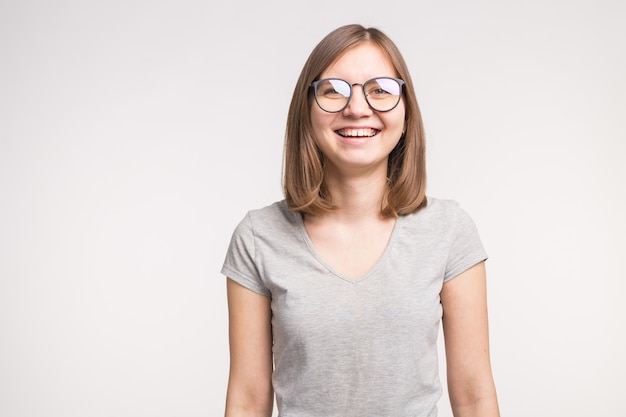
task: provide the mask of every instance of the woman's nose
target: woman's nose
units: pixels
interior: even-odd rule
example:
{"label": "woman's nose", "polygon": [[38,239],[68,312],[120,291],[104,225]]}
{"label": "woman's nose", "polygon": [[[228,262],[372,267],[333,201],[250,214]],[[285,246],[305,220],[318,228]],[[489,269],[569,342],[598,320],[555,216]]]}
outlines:
{"label": "woman's nose", "polygon": [[348,104],[344,110],[344,115],[348,116],[357,117],[362,117],[366,116],[371,115],[373,110],[369,105],[365,97],[364,92],[362,85],[358,84],[354,84],[352,88],[352,92],[350,100]]}

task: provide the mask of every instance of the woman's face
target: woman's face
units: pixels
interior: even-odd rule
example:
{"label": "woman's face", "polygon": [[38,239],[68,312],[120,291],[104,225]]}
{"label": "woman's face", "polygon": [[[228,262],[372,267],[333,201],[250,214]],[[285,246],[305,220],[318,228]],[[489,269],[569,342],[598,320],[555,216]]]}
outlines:
{"label": "woman's face", "polygon": [[[388,156],[400,139],[404,128],[405,108],[403,98],[393,110],[386,112],[377,112],[370,107],[365,98],[361,85],[355,85],[348,106],[338,113],[327,113],[314,102],[311,109],[311,120],[316,142],[324,156],[327,173],[337,172],[346,174],[364,172],[386,172]],[[375,77],[398,77],[397,73],[389,60],[374,43],[364,42],[350,49],[342,55],[321,74],[320,78],[341,78],[352,84],[356,83],[361,84]]]}

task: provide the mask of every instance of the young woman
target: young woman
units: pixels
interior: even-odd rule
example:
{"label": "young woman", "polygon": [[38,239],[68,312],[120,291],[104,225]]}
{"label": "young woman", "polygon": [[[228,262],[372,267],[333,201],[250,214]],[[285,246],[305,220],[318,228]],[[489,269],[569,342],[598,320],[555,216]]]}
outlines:
{"label": "young woman", "polygon": [[439,324],[443,323],[448,374],[448,390],[455,417],[492,417],[500,415],[490,365],[484,261],[487,257],[471,218],[453,201],[425,197],[426,176],[423,126],[409,73],[401,54],[391,40],[377,29],[348,24],[331,32],[314,48],[295,87],[287,121],[284,174],[284,200],[246,215],[234,232],[222,271],[227,276],[231,362],[226,407],[226,417],[271,416],[275,395],[280,417],[434,417],[442,390],[438,377],[437,340]]}

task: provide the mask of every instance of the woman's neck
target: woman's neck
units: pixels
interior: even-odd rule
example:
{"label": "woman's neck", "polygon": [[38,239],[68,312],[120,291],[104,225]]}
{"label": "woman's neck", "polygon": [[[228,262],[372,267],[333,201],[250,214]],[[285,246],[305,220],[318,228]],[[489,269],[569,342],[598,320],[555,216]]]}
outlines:
{"label": "woman's neck", "polygon": [[330,175],[326,175],[326,183],[332,197],[333,203],[338,209],[329,214],[345,221],[355,221],[374,218],[381,219],[381,207],[388,188],[386,174],[382,175],[379,173],[371,173],[371,175],[348,176]]}

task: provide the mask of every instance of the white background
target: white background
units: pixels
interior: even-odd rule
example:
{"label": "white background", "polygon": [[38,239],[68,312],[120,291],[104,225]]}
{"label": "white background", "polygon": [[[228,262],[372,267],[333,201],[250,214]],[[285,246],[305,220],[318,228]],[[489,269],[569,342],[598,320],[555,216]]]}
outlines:
{"label": "white background", "polygon": [[[0,1],[0,415],[4,417],[169,416],[213,416],[222,415],[228,366],[227,317],[224,278],[219,273],[231,232],[246,211],[282,199],[280,184],[283,132],[292,89],[309,52],[322,37],[337,26],[354,22],[382,29],[395,40],[411,68],[428,135],[429,195],[457,199],[475,220],[490,256],[488,264],[492,357],[503,417],[626,416],[624,399],[626,304],[625,244],[626,64],[626,4],[622,1],[353,1],[283,2],[139,1]],[[451,416],[446,396],[440,402],[440,417]]]}

